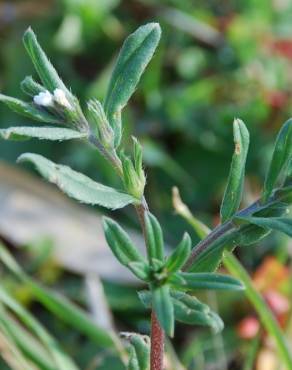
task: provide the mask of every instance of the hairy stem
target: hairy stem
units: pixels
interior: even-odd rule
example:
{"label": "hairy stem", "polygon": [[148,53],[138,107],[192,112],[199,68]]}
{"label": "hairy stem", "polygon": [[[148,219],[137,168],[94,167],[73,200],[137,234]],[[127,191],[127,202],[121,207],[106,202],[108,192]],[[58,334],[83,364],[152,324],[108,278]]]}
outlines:
{"label": "hairy stem", "polygon": [[[153,309],[152,308],[151,317],[151,332],[150,337],[151,341],[150,360],[150,370],[163,370],[164,346],[164,332],[161,326]],[[136,210],[140,223],[143,233],[146,246],[146,240],[145,217],[145,213],[148,209],[148,206],[144,197],[141,204],[135,206]]]}

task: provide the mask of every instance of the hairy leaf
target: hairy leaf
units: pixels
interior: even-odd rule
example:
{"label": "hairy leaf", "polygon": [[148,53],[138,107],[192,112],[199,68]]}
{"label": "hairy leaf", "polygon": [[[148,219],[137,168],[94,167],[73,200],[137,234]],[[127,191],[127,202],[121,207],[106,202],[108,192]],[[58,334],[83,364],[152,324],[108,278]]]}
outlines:
{"label": "hairy leaf", "polygon": [[292,155],[292,119],[288,119],[282,127],[276,139],[275,145],[273,153],[271,162],[266,175],[263,193],[263,200],[266,201],[270,196],[277,182],[280,175],[285,167],[287,167]]}
{"label": "hairy leaf", "polygon": [[151,260],[156,259],[160,261],[163,261],[164,257],[164,247],[163,234],[159,223],[155,216],[153,215],[149,212],[145,212],[145,218],[146,238],[147,250],[150,261],[151,263]]}
{"label": "hairy leaf", "polygon": [[150,364],[150,341],[149,337],[148,337],[133,333],[130,334],[130,339],[131,347],[129,363],[128,368],[127,370],[149,370]]}
{"label": "hairy leaf", "polygon": [[152,296],[153,302],[152,302],[154,310],[161,325],[167,334],[172,337],[174,333],[174,312],[172,300],[170,294],[170,290],[168,285],[163,285],[159,287],[154,287],[152,290]]}
{"label": "hairy leaf", "polygon": [[114,254],[121,264],[128,267],[130,263],[137,262],[145,263],[145,259],[143,257],[138,251],[134,244],[132,242],[129,236],[118,223],[111,219],[104,216],[103,221],[103,227],[106,239],[109,246]]}
{"label": "hairy leaf", "polygon": [[114,209],[121,208],[131,203],[135,202],[135,198],[129,195],[112,188],[103,185],[96,182],[84,175],[71,169],[67,166],[59,165],[51,161],[40,155],[31,153],[27,153],[20,156],[18,160],[20,162],[31,162],[45,179],[55,184],[65,193],[69,196],[83,203],[102,206],[107,208]]}
{"label": "hairy leaf", "polygon": [[173,252],[168,258],[166,262],[165,267],[169,273],[178,271],[185,263],[189,256],[191,249],[191,240],[190,236],[186,233],[185,233],[181,242],[180,243]]}
{"label": "hairy leaf", "polygon": [[104,104],[106,114],[115,132],[115,141],[116,145],[119,145],[121,137],[121,112],[134,92],[144,70],[151,59],[159,42],[161,32],[159,24],[155,23],[150,23],[140,27],[126,39],[120,52],[110,82]]}
{"label": "hairy leaf", "polygon": [[54,127],[28,127],[12,127],[5,129],[0,129],[0,138],[7,140],[28,140],[31,138],[33,138],[56,141],[60,141],[85,138],[87,135],[84,133],[79,132],[71,129]]}
{"label": "hairy leaf", "polygon": [[245,169],[246,160],[249,146],[249,133],[244,123],[240,119],[235,119],[233,125],[234,137],[235,149],[232,160],[227,186],[224,195],[220,211],[221,217],[222,222],[224,222],[233,216],[238,209],[242,198],[242,194],[243,190]]}
{"label": "hairy leaf", "polygon": [[239,220],[242,220],[266,229],[271,229],[279,231],[284,233],[291,237],[292,237],[292,220],[291,218],[279,217],[272,217],[268,218],[260,217],[238,217]]}
{"label": "hairy leaf", "polygon": [[55,117],[44,110],[42,110],[38,108],[32,104],[24,102],[18,99],[1,94],[0,95],[0,102],[2,102],[8,106],[11,110],[19,114],[29,118],[35,120],[48,123],[62,123],[62,120]]}
{"label": "hairy leaf", "polygon": [[241,282],[237,279],[227,275],[212,273],[195,273],[181,272],[180,275],[185,280],[185,284],[178,287],[185,290],[211,289],[209,290],[243,290],[244,288]]}
{"label": "hairy leaf", "polygon": [[23,42],[26,49],[30,57],[41,80],[44,86],[52,93],[56,88],[60,88],[70,96],[71,94],[66,87],[59,76],[57,72],[47,57],[45,53],[39,44],[37,40],[36,36],[31,28],[28,28],[23,37]]}
{"label": "hairy leaf", "polygon": [[220,332],[224,328],[224,324],[220,317],[214,312],[205,304],[201,303],[197,298],[184,294],[182,295],[175,293],[172,296],[172,298],[174,307],[175,317],[178,321],[191,325],[198,325],[207,326],[211,327],[214,332]]}

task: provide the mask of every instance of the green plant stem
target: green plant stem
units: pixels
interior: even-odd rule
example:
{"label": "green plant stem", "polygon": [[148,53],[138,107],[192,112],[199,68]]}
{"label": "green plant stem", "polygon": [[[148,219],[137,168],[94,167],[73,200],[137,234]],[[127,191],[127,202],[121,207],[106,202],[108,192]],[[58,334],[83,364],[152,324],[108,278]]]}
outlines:
{"label": "green plant stem", "polygon": [[279,354],[285,364],[287,370],[292,370],[292,357],[282,332],[273,314],[266,304],[263,298],[255,288],[251,279],[246,271],[241,264],[237,259],[232,253],[225,251],[223,261],[224,265],[232,275],[236,277],[241,280],[244,284],[246,288],[245,293],[247,297],[250,301],[257,312],[265,328],[275,341],[276,343]]}
{"label": "green plant stem", "polygon": [[[152,309],[151,316],[151,332],[150,337],[151,341],[150,360],[150,366],[151,370],[163,370],[164,346],[164,330],[162,329],[154,311]],[[96,147],[101,154],[110,162],[117,174],[121,178],[123,178],[123,172],[120,159],[118,157],[115,151],[110,153],[94,136],[90,136],[90,141],[92,145]],[[148,206],[145,198],[143,197],[140,203],[135,205],[135,209],[140,223],[144,238],[146,247],[145,215],[145,212],[148,211]]]}

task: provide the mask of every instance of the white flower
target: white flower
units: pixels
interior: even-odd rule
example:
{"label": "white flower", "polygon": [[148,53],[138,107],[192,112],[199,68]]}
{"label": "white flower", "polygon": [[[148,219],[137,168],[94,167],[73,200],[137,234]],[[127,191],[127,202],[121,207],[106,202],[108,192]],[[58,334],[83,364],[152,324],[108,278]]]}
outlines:
{"label": "white flower", "polygon": [[71,110],[72,108],[72,107],[68,100],[64,91],[58,88],[54,90],[54,99],[57,104]]}
{"label": "white flower", "polygon": [[34,103],[40,106],[48,107],[53,106],[53,97],[49,91],[47,89],[45,92],[41,92],[33,98]]}

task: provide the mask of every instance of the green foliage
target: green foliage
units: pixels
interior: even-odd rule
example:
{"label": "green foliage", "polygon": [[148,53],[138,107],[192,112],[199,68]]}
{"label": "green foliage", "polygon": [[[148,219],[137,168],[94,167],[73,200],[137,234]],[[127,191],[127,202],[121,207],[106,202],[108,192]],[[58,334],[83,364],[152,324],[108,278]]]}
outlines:
{"label": "green foliage", "polygon": [[40,174],[46,179],[52,183],[56,184],[61,190],[71,197],[83,203],[102,206],[107,208],[114,209],[121,208],[128,204],[134,203],[135,199],[129,195],[118,191],[112,188],[105,186],[94,181],[82,174],[74,171],[66,166],[58,165],[40,155],[29,153],[27,153],[20,156],[18,160],[20,162],[28,162],[32,163]]}
{"label": "green foliage", "polygon": [[40,78],[46,89],[52,92],[56,89],[59,88],[67,93],[68,97],[72,95],[67,89],[53,66],[48,59],[45,53],[39,44],[37,40],[36,36],[30,27],[25,33],[23,37],[23,42],[26,49],[31,59]]}
{"label": "green foliage", "polygon": [[129,363],[127,369],[128,370],[148,370],[150,366],[150,341],[149,337],[140,335],[131,332],[129,342],[130,340],[130,356]]}
{"label": "green foliage", "polygon": [[121,112],[134,92],[143,72],[153,55],[160,39],[161,32],[159,24],[155,23],[150,23],[140,27],[132,34],[128,37],[124,43],[113,71],[104,104],[106,114],[115,132],[115,143],[117,147],[120,143],[122,133],[121,120]]}
{"label": "green foliage", "polygon": [[176,272],[182,268],[187,260],[189,256],[191,249],[191,240],[190,236],[186,233],[185,233],[182,240],[172,253],[167,259],[165,265],[166,270],[170,273]]}
{"label": "green foliage", "polygon": [[45,111],[39,109],[33,105],[29,103],[26,103],[18,99],[7,96],[0,94],[0,102],[1,102],[7,105],[10,109],[18,114],[22,115],[31,119],[47,123],[61,123],[63,122],[61,118],[59,117],[55,117],[49,113]]}
{"label": "green foliage", "polygon": [[240,281],[230,276],[226,275],[211,273],[193,273],[183,272],[179,274],[185,281],[184,285],[180,286],[180,288],[191,291],[200,289],[223,290],[242,290],[245,288]]}
{"label": "green foliage", "polygon": [[163,261],[164,257],[164,246],[163,233],[161,229],[160,225],[157,219],[149,212],[145,212],[145,227],[146,237],[147,251],[150,263],[153,264],[153,260]]}
{"label": "green foliage", "polygon": [[24,78],[25,79],[21,82],[20,86],[23,92],[28,95],[32,97],[33,97],[36,95],[37,95],[42,92],[45,92],[46,90],[43,86],[36,82],[32,77],[33,76],[28,76]]}
{"label": "green foliage", "polygon": [[[274,148],[273,154],[270,165],[268,169],[264,185],[263,194],[263,201],[267,201],[276,185],[277,181],[279,177],[283,171],[288,170],[288,165],[291,160],[292,154],[292,119],[289,119],[282,127],[277,137]],[[284,179],[285,179],[285,174],[283,175]]]}
{"label": "green foliage", "polygon": [[153,286],[151,290],[152,292],[152,304],[153,308],[162,327],[165,331],[171,338],[174,334],[174,309],[173,304],[170,293],[170,289],[169,285],[165,284],[161,286]]}
{"label": "green foliage", "polygon": [[222,222],[224,222],[232,217],[239,207],[241,202],[243,190],[246,160],[249,146],[249,133],[244,123],[240,119],[235,119],[233,124],[234,138],[235,148],[233,156],[227,185],[222,202],[220,211],[221,217]]}
{"label": "green foliage", "polygon": [[11,127],[7,129],[0,129],[0,138],[7,140],[27,140],[31,138],[34,138],[46,140],[61,141],[75,139],[79,139],[86,138],[87,134],[70,129],[65,128],[47,127],[38,127],[32,126],[34,127]]}
{"label": "green foliage", "polygon": [[272,217],[268,218],[260,217],[238,217],[239,220],[242,220],[247,222],[269,230],[270,229],[282,232],[286,234],[291,237],[292,237],[292,220],[291,218],[279,217]]}

